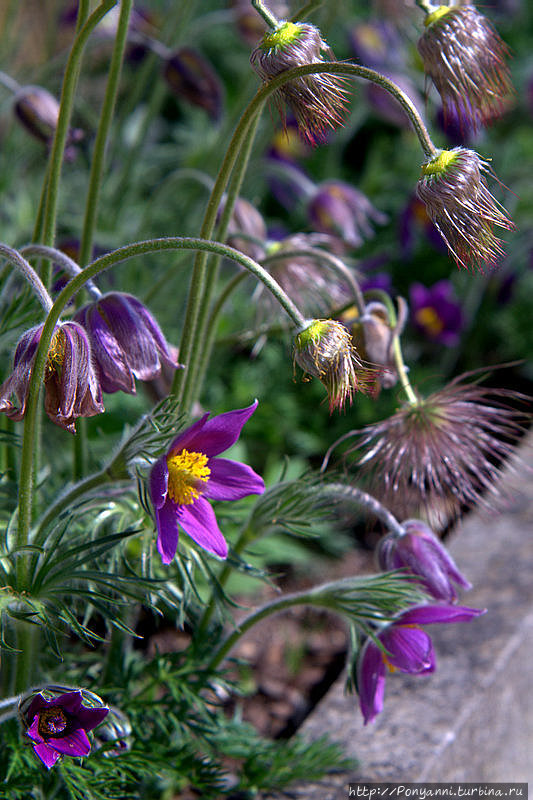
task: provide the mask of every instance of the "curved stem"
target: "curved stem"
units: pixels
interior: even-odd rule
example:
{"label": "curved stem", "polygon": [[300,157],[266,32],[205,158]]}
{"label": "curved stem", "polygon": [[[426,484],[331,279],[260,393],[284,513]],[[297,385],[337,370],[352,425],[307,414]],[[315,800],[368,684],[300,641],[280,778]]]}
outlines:
{"label": "curved stem", "polygon": [[410,382],[408,375],[407,368],[404,361],[399,337],[394,335],[392,346],[392,353],[394,358],[394,362],[399,378],[401,386],[405,393],[408,401],[412,405],[418,405],[419,400]]}
{"label": "curved stem", "polygon": [[324,486],[322,493],[331,495],[332,499],[348,501],[356,505],[364,508],[374,516],[381,520],[390,531],[398,536],[403,536],[405,532],[402,526],[391,512],[373,496],[353,486],[340,483],[332,483]]}
{"label": "curved stem", "polygon": [[292,22],[296,22],[300,21],[306,17],[316,9],[320,7],[323,3],[323,0],[310,0],[307,3],[294,13],[291,19]]}
{"label": "curved stem", "polygon": [[21,85],[7,73],[0,71],[0,84],[10,91],[15,94],[21,89]]}
{"label": "curved stem", "polygon": [[49,313],[53,305],[53,301],[40,278],[31,266],[22,256],[19,252],[3,244],[0,244],[0,256],[10,262],[24,277],[29,284],[47,314]]}
{"label": "curved stem", "polygon": [[80,247],[79,261],[83,265],[90,261],[92,253],[94,232],[96,223],[100,190],[104,165],[106,143],[113,116],[117,95],[124,53],[127,40],[129,21],[133,0],[121,0],[120,7],[120,13],[108,76],[104,99],[102,107],[93,151],[90,175]]}
{"label": "curved stem", "polygon": [[[36,244],[29,244],[21,248],[19,252],[31,256],[42,256],[56,263],[64,269],[69,275],[74,276],[82,272],[81,267],[65,253],[55,248],[44,245]],[[87,281],[86,286],[87,289],[94,299],[99,299],[103,294],[92,281]]]}
{"label": "curved stem", "polygon": [[280,250],[263,258],[261,263],[265,266],[277,260],[301,257],[308,257],[312,258],[318,262],[324,262],[343,277],[348,282],[353,294],[353,299],[361,317],[365,312],[366,304],[360,287],[353,273],[344,263],[340,258],[320,249],[306,248],[299,248],[289,251]]}

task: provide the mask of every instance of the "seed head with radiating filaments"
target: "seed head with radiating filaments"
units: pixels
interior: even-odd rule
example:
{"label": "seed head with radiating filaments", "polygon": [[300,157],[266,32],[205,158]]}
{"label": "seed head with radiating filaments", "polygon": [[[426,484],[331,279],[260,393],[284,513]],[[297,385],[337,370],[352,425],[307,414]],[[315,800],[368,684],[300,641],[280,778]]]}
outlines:
{"label": "seed head with radiating filaments", "polygon": [[[312,144],[324,140],[328,129],[332,129],[342,124],[346,95],[343,87],[344,79],[336,75],[324,74],[304,76],[286,83],[277,90],[274,95],[283,118],[282,101],[286,102],[293,112],[301,135]],[[325,63],[322,53],[330,51],[318,28],[309,24],[284,21],[273,31],[267,32],[251,56],[251,64],[262,80],[266,82],[290,69],[307,65]]]}
{"label": "seed head with radiating filaments", "polygon": [[509,69],[506,63],[508,49],[490,22],[472,4],[440,6],[425,19],[426,29],[418,43],[418,49],[422,58],[426,74],[431,78],[442,98],[444,117],[458,118],[463,128],[476,130],[501,115],[512,89]]}
{"label": "seed head with radiating filaments", "polygon": [[492,174],[490,167],[475,151],[460,146],[451,150],[441,150],[422,165],[420,178],[417,185],[417,195],[424,203],[429,216],[441,234],[458,266],[477,269],[482,272],[485,267],[495,267],[504,254],[501,240],[494,235],[494,228],[498,227],[510,230],[514,228],[514,224],[506,215],[505,209],[497,202],[488,189],[484,174]]}

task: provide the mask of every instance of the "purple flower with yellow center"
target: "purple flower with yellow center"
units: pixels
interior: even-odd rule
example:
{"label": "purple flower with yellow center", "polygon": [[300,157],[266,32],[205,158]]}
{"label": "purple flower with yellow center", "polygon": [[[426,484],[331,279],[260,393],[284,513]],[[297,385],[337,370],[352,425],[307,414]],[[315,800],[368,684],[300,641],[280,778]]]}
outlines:
{"label": "purple flower with yellow center", "polygon": [[103,391],[110,394],[119,391],[135,394],[135,378],[146,381],[156,378],[160,375],[163,364],[175,369],[179,366],[171,349],[153,316],[138,299],[128,294],[111,292],[79,310],[74,318],[85,328],[90,342],[94,364]]}
{"label": "purple flower with yellow center", "polygon": [[[317,74],[304,76],[288,82],[283,85],[276,91],[274,96],[282,114],[282,101],[286,102],[292,110],[302,137],[312,144],[325,139],[328,128],[333,129],[343,123],[346,94],[343,88],[344,78],[335,75]],[[330,53],[327,43],[323,40],[319,30],[312,24],[282,21],[275,30],[267,32],[251,55],[251,64],[262,80],[266,83],[276,76],[293,68],[307,65],[324,63],[323,53]]]}
{"label": "purple flower with yellow center", "polygon": [[[90,343],[85,330],[75,322],[58,323],[53,335],[47,356],[44,378],[45,392],[45,410],[51,421],[68,431],[75,433],[75,420],[79,417],[91,417],[104,411],[100,384],[92,364]],[[25,332],[18,343],[15,352],[12,372],[0,388],[0,411],[15,421],[21,420],[25,414],[31,376],[43,328],[41,324]],[[17,407],[12,401],[13,395],[18,403]]]}
{"label": "purple flower with yellow center", "polygon": [[470,4],[456,3],[448,6],[440,5],[425,18],[426,29],[417,45],[427,75],[431,78],[441,97],[445,117],[455,115],[464,121],[466,129],[476,130],[500,115],[506,106],[512,88],[509,69],[506,63],[508,49],[489,21]]}
{"label": "purple flower with yellow center", "polygon": [[446,549],[430,528],[420,520],[411,519],[402,523],[403,535],[390,534],[384,537],[379,544],[377,554],[379,566],[385,570],[393,570],[402,569],[419,579],[423,588],[437,600],[452,604],[458,600],[454,583],[466,590],[470,589],[471,585],[462,574]]}
{"label": "purple flower with yellow center", "polygon": [[346,183],[339,181],[327,181],[320,185],[309,203],[308,208],[309,219],[315,230],[327,234],[340,237],[352,247],[359,247],[364,240],[373,236],[372,223],[383,224],[387,221],[387,217],[376,209],[363,193]]}
{"label": "purple flower with yellow center", "polygon": [[218,526],[214,512],[207,500],[226,501],[237,500],[252,494],[261,494],[264,490],[264,481],[248,465],[217,457],[237,441],[243,426],[257,408],[257,400],[250,407],[220,414],[209,419],[209,412],[174,439],[165,455],[157,460],[151,470],[149,480],[150,495],[155,511],[158,536],[156,543],[164,564],[171,562],[176,552],[180,527],[201,547],[224,559],[227,554],[227,544]]}
{"label": "purple flower with yellow center", "polygon": [[83,703],[83,696],[81,690],[65,692],[48,700],[41,692],[33,698],[23,713],[23,720],[27,726],[26,735],[32,740],[34,752],[49,770],[61,756],[82,757],[89,755],[91,747],[87,732],[92,730],[101,723],[110,710],[106,707],[86,707]]}
{"label": "purple flower with yellow center", "polygon": [[412,607],[401,614],[378,634],[377,638],[382,647],[369,638],[363,647],[359,656],[357,666],[357,679],[360,707],[366,724],[373,721],[383,709],[383,704],[387,669],[391,672],[397,670],[404,673],[417,675],[434,672],[435,668],[435,657],[431,637],[419,626],[425,624],[467,622],[485,613],[485,610],[457,606],[435,605]]}
{"label": "purple flower with yellow center", "polygon": [[447,346],[454,346],[459,340],[459,335],[463,325],[463,314],[452,285],[448,280],[441,280],[428,289],[420,283],[414,283],[410,288],[410,296],[413,320],[416,327],[429,339]]}

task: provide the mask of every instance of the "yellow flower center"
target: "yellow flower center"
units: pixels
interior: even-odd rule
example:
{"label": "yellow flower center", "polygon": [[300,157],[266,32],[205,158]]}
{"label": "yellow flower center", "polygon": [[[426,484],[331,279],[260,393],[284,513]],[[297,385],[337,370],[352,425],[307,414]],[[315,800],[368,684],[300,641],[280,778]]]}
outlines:
{"label": "yellow flower center", "polygon": [[55,372],[60,373],[63,364],[65,352],[65,335],[63,331],[59,329],[53,335],[47,356],[45,379]]}
{"label": "yellow flower center", "polygon": [[434,23],[453,10],[454,6],[449,6],[441,5],[426,17],[423,24],[427,27]]}
{"label": "yellow flower center", "polygon": [[435,336],[442,332],[444,326],[442,321],[435,310],[430,307],[425,307],[418,310],[415,315],[417,322]]}
{"label": "yellow flower center", "polygon": [[458,153],[453,150],[443,150],[438,153],[438,155],[430,161],[422,165],[421,170],[423,176],[440,176],[447,170],[449,166],[453,165],[457,159]]}
{"label": "yellow flower center", "polygon": [[185,449],[178,454],[167,458],[167,464],[169,472],[168,485],[168,494],[173,501],[179,505],[190,505],[202,494],[208,481],[211,471],[207,464],[208,458],[204,453],[196,452],[190,452]]}
{"label": "yellow flower center", "polygon": [[301,25],[286,21],[273,31],[265,34],[261,43],[261,48],[266,51],[271,50],[282,49],[290,45],[299,38],[302,33]]}

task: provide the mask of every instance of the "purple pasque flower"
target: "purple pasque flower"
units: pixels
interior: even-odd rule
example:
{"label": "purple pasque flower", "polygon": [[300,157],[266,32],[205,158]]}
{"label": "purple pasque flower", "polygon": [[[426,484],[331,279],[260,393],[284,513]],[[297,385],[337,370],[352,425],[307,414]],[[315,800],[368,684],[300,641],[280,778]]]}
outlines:
{"label": "purple pasque flower", "polygon": [[359,247],[364,240],[373,236],[372,223],[383,224],[387,222],[387,217],[376,209],[364,194],[345,182],[332,180],[321,183],[308,205],[308,215],[311,224],[315,230],[328,235],[337,236],[353,247]]}
{"label": "purple pasque flower", "polygon": [[425,624],[467,622],[485,613],[485,611],[461,606],[427,605],[410,608],[401,614],[389,625],[376,635],[381,647],[369,638],[364,645],[359,655],[357,665],[357,681],[360,707],[366,724],[373,721],[383,709],[383,704],[387,669],[392,672],[396,670],[409,674],[421,674],[433,672],[435,668],[435,657],[431,637],[418,626]]}
{"label": "purple pasque flower", "polygon": [[91,746],[87,733],[101,723],[108,713],[108,707],[96,707],[90,708],[83,705],[83,696],[81,690],[75,690],[47,699],[41,692],[34,696],[23,715],[24,722],[27,727],[26,734],[32,741],[34,752],[49,770],[61,756],[82,757],[89,755]]}
{"label": "purple pasque flower", "polygon": [[153,316],[139,300],[131,295],[117,292],[111,292],[79,310],[74,317],[87,332],[91,345],[94,364],[103,391],[109,393],[120,391],[135,394],[135,378],[142,380],[150,380],[160,375],[163,363],[175,369],[180,366]]}
{"label": "purple pasque flower", "polygon": [[420,520],[412,519],[401,523],[405,533],[400,536],[392,534],[386,536],[380,541],[377,552],[379,566],[384,570],[402,569],[417,577],[424,589],[436,599],[448,603],[457,602],[457,594],[453,583],[457,584],[467,591],[472,586],[461,573],[446,549],[430,528]]}
{"label": "purple pasque flower", "polygon": [[247,408],[227,412],[208,419],[208,413],[176,437],[165,454],[154,463],[149,476],[149,490],[155,513],[158,536],[156,543],[164,564],[171,562],[176,552],[180,527],[203,549],[224,558],[227,554],[227,544],[218,526],[214,512],[207,500],[228,501],[237,500],[252,494],[261,494],[264,490],[264,481],[248,465],[217,457],[236,442],[243,426],[257,408],[257,401]]}
{"label": "purple pasque flower", "polygon": [[[64,322],[56,326],[48,352],[44,377],[45,395],[45,410],[51,421],[68,431],[75,433],[75,420],[79,417],[91,417],[104,411],[101,388],[92,364],[90,344],[85,330],[75,322]],[[0,387],[0,411],[17,422],[24,417],[33,367],[38,346],[42,335],[43,324],[26,331],[18,342],[14,356],[13,371]],[[17,399],[18,407],[12,401],[13,396]]]}
{"label": "purple pasque flower", "polygon": [[463,316],[461,306],[456,297],[452,284],[447,280],[442,280],[427,288],[417,281],[410,286],[410,297],[413,321],[416,327],[429,339],[449,347],[458,343],[463,325]]}
{"label": "purple pasque flower", "polygon": [[219,122],[222,113],[223,101],[223,88],[219,77],[211,65],[200,52],[190,47],[181,47],[170,54],[165,61],[164,70],[164,77],[167,84],[176,97],[205,110],[214,122]]}

